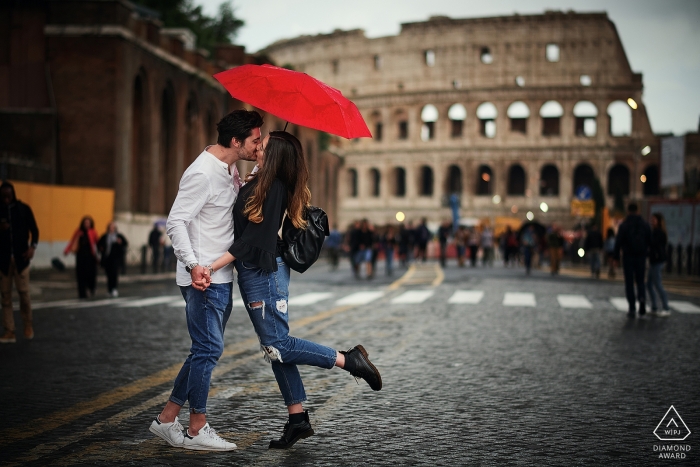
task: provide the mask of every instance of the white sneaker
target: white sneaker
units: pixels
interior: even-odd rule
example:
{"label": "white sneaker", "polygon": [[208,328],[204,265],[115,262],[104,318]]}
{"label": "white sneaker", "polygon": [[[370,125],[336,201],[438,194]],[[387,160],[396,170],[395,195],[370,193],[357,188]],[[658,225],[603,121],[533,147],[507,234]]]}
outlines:
{"label": "white sneaker", "polygon": [[183,433],[183,427],[179,422],[178,417],[175,418],[174,422],[168,423],[164,423],[159,421],[157,416],[149,428],[150,431],[164,440],[174,447],[183,447],[184,436]]}
{"label": "white sneaker", "polygon": [[655,313],[654,315],[658,317],[670,317],[671,314],[670,311],[666,310],[662,310]]}
{"label": "white sneaker", "polygon": [[110,292],[111,297],[118,297],[119,295],[117,289],[113,289],[111,293]]}
{"label": "white sneaker", "polygon": [[185,449],[214,451],[230,451],[237,448],[236,444],[228,442],[215,433],[217,432],[206,423],[204,427],[200,429],[198,435],[194,436],[195,437],[190,436],[188,431],[185,433],[184,438],[183,446]]}

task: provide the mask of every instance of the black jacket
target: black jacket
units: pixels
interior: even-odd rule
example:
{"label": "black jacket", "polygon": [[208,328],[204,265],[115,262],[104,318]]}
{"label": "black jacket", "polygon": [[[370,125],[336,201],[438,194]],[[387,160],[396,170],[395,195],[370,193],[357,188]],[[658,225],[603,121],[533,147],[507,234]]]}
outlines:
{"label": "black jacket", "polygon": [[656,264],[665,262],[667,258],[667,254],[666,250],[667,246],[667,235],[661,228],[657,228],[652,231],[649,259],[651,264]]}
{"label": "black jacket", "polygon": [[24,259],[24,254],[29,248],[31,234],[31,245],[36,246],[39,240],[39,231],[32,211],[30,207],[20,201],[15,199],[10,205],[0,204],[0,269],[3,274],[8,274],[11,254],[13,255],[16,267],[19,272],[23,271],[29,264],[29,260]]}
{"label": "black jacket", "polygon": [[615,246],[615,258],[619,259],[621,250],[625,257],[647,257],[651,243],[651,229],[648,223],[640,217],[642,216],[636,215],[630,215],[623,221],[618,230]]}

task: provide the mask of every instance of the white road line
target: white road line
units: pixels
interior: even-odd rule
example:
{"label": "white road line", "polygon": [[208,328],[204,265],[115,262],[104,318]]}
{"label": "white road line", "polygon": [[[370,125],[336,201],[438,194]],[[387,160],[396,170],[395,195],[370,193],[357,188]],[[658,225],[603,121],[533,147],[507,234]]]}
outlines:
{"label": "white road line", "polygon": [[82,301],[78,304],[63,307],[69,309],[78,309],[85,308],[98,307],[107,305],[111,305],[124,304],[124,302],[127,302],[133,298],[129,298],[124,297],[122,298],[111,298],[92,301]]}
{"label": "white road line", "polygon": [[433,295],[435,291],[429,290],[416,290],[412,291],[408,291],[392,299],[391,302],[393,304],[417,304],[422,303]]}
{"label": "white road line", "polygon": [[575,295],[561,294],[557,295],[557,299],[561,307],[566,308],[586,308],[590,309],[593,307],[591,302],[583,295]]}
{"label": "white road line", "polygon": [[536,302],[535,297],[533,293],[518,293],[508,292],[504,294],[503,306],[519,306],[536,307]]}
{"label": "white road line", "polygon": [[135,307],[141,307],[167,303],[174,301],[176,297],[171,295],[172,296],[164,296],[154,297],[138,300],[132,301],[118,305],[120,307],[130,308]]}
{"label": "white road line", "polygon": [[700,313],[700,307],[697,306],[690,302],[684,301],[669,301],[670,307],[677,311],[684,313]]}
{"label": "white road line", "polygon": [[298,296],[294,296],[289,299],[289,305],[299,306],[310,305],[326,299],[332,296],[333,294],[329,292],[313,292],[309,293],[306,293]]}
{"label": "white road line", "polygon": [[448,303],[463,304],[477,304],[483,299],[484,293],[483,291],[471,290],[458,290],[452,295],[448,301]]}
{"label": "white road line", "polygon": [[336,301],[336,305],[363,305],[371,302],[378,299],[384,295],[384,292],[380,291],[362,291],[351,294]]}
{"label": "white road line", "polygon": [[[628,312],[629,308],[629,306],[626,298],[622,297],[613,297],[609,299],[611,303],[617,310],[621,311]],[[638,302],[636,304],[636,308],[639,309]]]}
{"label": "white road line", "polygon": [[[32,309],[34,310],[47,308],[62,307],[67,307],[71,305],[81,304],[83,301],[79,299],[68,299],[66,300],[62,300],[50,302],[40,302],[32,303]],[[17,305],[13,304],[14,308],[18,308],[18,303]]]}

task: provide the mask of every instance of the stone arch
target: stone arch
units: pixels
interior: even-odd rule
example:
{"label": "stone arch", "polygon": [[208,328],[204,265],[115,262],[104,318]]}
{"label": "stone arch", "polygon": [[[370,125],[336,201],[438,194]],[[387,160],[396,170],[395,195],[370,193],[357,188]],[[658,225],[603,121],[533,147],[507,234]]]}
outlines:
{"label": "stone arch", "polygon": [[628,104],[620,100],[617,100],[610,103],[607,108],[607,113],[609,117],[609,132],[611,136],[615,137],[630,136],[632,132],[632,111]]}
{"label": "stone arch", "polygon": [[630,171],[626,165],[619,163],[617,163],[610,168],[608,174],[607,195],[618,195],[627,196],[630,192]]}
{"label": "stone arch", "polygon": [[445,180],[445,194],[448,196],[452,194],[456,194],[461,195],[463,189],[462,176],[462,172],[459,166],[453,164],[448,167],[447,172],[447,176]]}
{"label": "stone arch", "polygon": [[150,117],[151,113],[148,78],[145,70],[141,68],[134,79],[133,85],[132,108],[132,125],[130,171],[131,194],[130,207],[131,211],[145,213],[150,211],[150,190],[151,156],[150,146],[151,132]]}
{"label": "stone arch", "polygon": [[394,111],[394,120],[396,125],[397,137],[398,140],[408,140],[409,136],[409,123],[408,114],[406,110],[401,108]]}
{"label": "stone arch", "polygon": [[478,119],[480,123],[480,134],[485,137],[490,138],[494,138],[496,135],[496,120],[498,113],[496,106],[490,102],[484,102],[478,106],[476,113]]}
{"label": "stone arch", "polygon": [[428,197],[433,195],[434,189],[434,176],[433,171],[431,167],[426,165],[422,165],[420,169],[420,177],[419,192],[420,196],[424,196]]}
{"label": "stone arch", "polygon": [[406,197],[406,170],[402,167],[395,167],[392,172],[392,185],[393,187],[392,194],[397,197]]}
{"label": "stone arch", "polygon": [[380,197],[381,191],[381,175],[380,171],[376,168],[371,168],[369,172],[370,178],[370,195],[373,197]]}
{"label": "stone arch", "polygon": [[591,101],[579,101],[574,105],[573,112],[575,119],[575,136],[581,136],[592,137],[596,136],[597,130],[597,123],[598,109]]}
{"label": "stone arch", "polygon": [[487,196],[492,194],[493,188],[494,183],[493,172],[490,166],[486,165],[480,165],[476,173],[475,195],[480,196]]}
{"label": "stone arch", "polygon": [[456,103],[451,105],[448,111],[448,117],[451,123],[451,138],[459,138],[463,136],[464,123],[466,119],[467,115],[466,108],[461,103]]}
{"label": "stone arch", "polygon": [[530,109],[523,101],[515,101],[509,105],[507,112],[510,122],[510,132],[526,134],[527,132],[527,121],[530,116]]}
{"label": "stone arch", "polygon": [[660,177],[659,166],[656,164],[649,164],[645,169],[643,173],[643,196],[656,196],[660,194]]}
{"label": "stone arch", "polygon": [[370,122],[372,126],[372,137],[374,141],[382,141],[383,137],[384,129],[383,121],[382,120],[380,111],[376,110],[370,114]]}
{"label": "stone arch", "polygon": [[433,104],[428,104],[423,107],[421,114],[421,119],[422,123],[421,130],[421,141],[427,141],[435,139],[435,126],[439,116],[437,108]]}
{"label": "stone arch", "polygon": [[507,194],[513,196],[524,196],[526,188],[526,174],[524,168],[519,164],[514,164],[509,168],[508,175]]}
{"label": "stone arch", "polygon": [[554,164],[548,164],[543,166],[540,173],[540,196],[559,196],[559,170]]}
{"label": "stone arch", "polygon": [[584,185],[591,188],[595,179],[595,173],[592,167],[587,163],[581,163],[576,166],[573,173],[572,194],[575,194],[576,190],[580,186]]}
{"label": "stone arch", "polygon": [[559,136],[561,133],[561,118],[563,115],[563,108],[560,103],[554,100],[551,100],[544,103],[541,107],[539,112],[542,119],[542,136]]}

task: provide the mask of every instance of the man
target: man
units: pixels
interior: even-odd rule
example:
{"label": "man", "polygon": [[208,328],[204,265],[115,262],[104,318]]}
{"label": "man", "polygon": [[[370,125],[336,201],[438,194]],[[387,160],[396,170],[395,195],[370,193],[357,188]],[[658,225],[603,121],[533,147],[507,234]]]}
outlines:
{"label": "man", "polygon": [[447,246],[450,235],[452,231],[452,223],[448,220],[444,220],[438,229],[438,233],[437,234],[439,243],[440,251],[440,264],[442,268],[446,267],[447,250]]}
{"label": "man", "polygon": [[626,297],[629,305],[628,318],[634,319],[636,310],[634,284],[637,288],[637,298],[639,302],[639,316],[641,317],[646,314],[645,299],[645,272],[646,260],[651,241],[651,229],[648,223],[644,221],[638,213],[638,206],[634,203],[630,203],[628,207],[628,215],[619,228],[616,238],[614,256],[619,262],[621,250],[623,256],[622,260]]}
{"label": "man", "polygon": [[493,232],[488,225],[485,225],[482,230],[481,235],[481,244],[483,255],[482,261],[484,266],[493,266]]}
{"label": "man", "polygon": [[601,251],[603,247],[603,237],[598,227],[597,223],[593,223],[587,233],[584,243],[584,251],[589,258],[591,273],[594,278],[598,279],[600,275],[601,263]]}
{"label": "man", "polygon": [[416,238],[418,246],[418,253],[416,259],[421,258],[423,263],[427,258],[427,246],[430,239],[431,235],[430,231],[427,226],[427,218],[422,218],[420,225],[416,229]]}
{"label": "man", "polygon": [[31,208],[27,205],[16,199],[14,188],[12,184],[4,181],[0,187],[0,275],[4,333],[0,338],[0,343],[16,343],[16,335],[11,293],[13,279],[20,299],[20,309],[24,326],[24,338],[33,339],[34,335],[31,304],[29,293],[29,264],[34,255],[39,238],[38,228]]}
{"label": "man", "polygon": [[549,250],[551,276],[559,273],[560,266],[563,253],[562,252],[564,244],[564,240],[561,232],[561,228],[556,224],[552,224],[551,230],[547,236],[547,243]]}
{"label": "man", "polygon": [[154,223],[153,228],[149,234],[148,243],[152,253],[152,269],[154,274],[158,273],[160,269],[160,262],[161,264],[160,254],[163,242],[162,241],[162,232],[159,227],[157,223]]}
{"label": "man", "polygon": [[342,234],[338,231],[337,224],[334,222],[330,231],[330,235],[326,239],[324,245],[328,252],[330,265],[332,271],[338,269],[340,248],[341,248],[343,238]]}
{"label": "man", "polygon": [[[224,349],[223,334],[232,306],[233,267],[232,263],[212,274],[205,274],[205,268],[225,253],[234,241],[232,208],[242,183],[234,163],[240,160],[255,161],[261,141],[260,128],[264,122],[256,111],[236,110],[224,117],[217,125],[218,137],[216,145],[208,146],[186,170],[181,179],[177,196],[167,220],[166,231],[172,242],[175,255],[178,259],[176,279],[186,303],[186,319],[192,343],[190,352],[174,382],[174,388],[166,405],[158,417],[151,424],[150,430],[173,446],[196,450],[231,451],[237,446],[220,438],[206,421],[206,406],[211,374]],[[185,435],[177,417],[185,402],[189,402],[190,422]]]}

